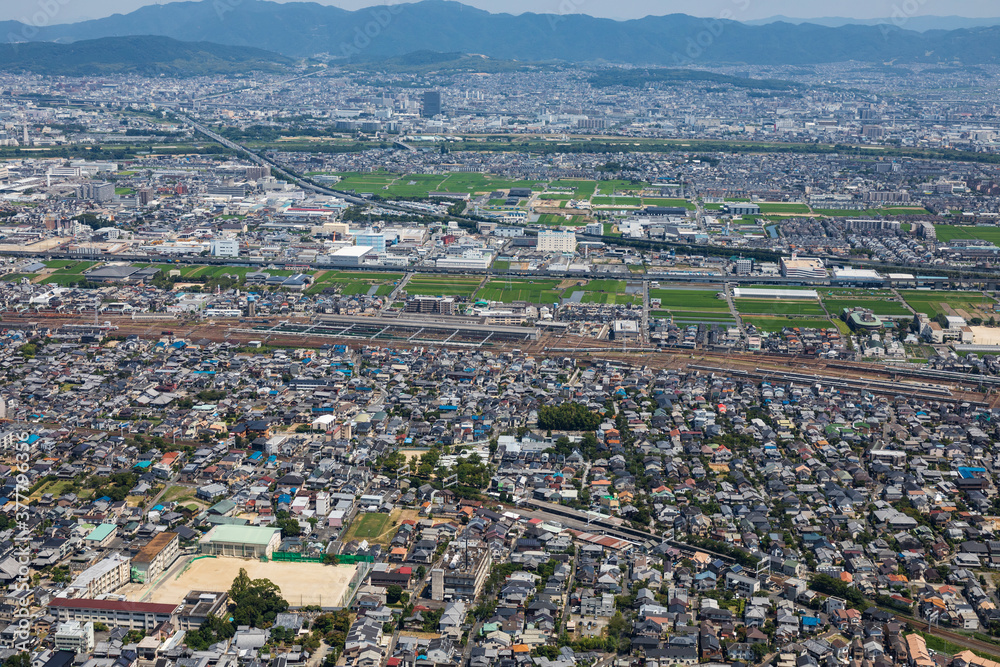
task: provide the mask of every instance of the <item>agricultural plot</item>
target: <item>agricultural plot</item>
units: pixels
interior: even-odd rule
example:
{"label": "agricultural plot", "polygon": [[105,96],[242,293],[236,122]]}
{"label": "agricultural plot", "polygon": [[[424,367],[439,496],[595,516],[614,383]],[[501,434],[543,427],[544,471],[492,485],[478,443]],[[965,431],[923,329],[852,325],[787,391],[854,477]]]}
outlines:
{"label": "agricultural plot", "polygon": [[762,214],[775,213],[798,214],[807,214],[811,211],[808,206],[804,204],[794,203],[769,203],[765,202],[759,204],[760,209]]}
{"label": "agricultural plot", "polygon": [[400,177],[384,191],[390,196],[411,197],[426,197],[430,191],[440,191],[442,182],[448,177],[441,175],[423,175],[411,174]]}
{"label": "agricultural plot", "polygon": [[842,313],[844,308],[855,308],[859,307],[871,310],[874,314],[882,316],[906,316],[911,315],[910,311],[902,304],[896,301],[891,301],[887,299],[862,299],[858,298],[838,299],[830,299],[824,298],[823,302],[831,316],[838,316]]}
{"label": "agricultural plot", "polygon": [[649,299],[660,299],[659,309],[663,310],[694,311],[706,313],[712,312],[729,313],[728,306],[725,301],[719,298],[719,292],[715,290],[681,289],[649,289]]}
{"label": "agricultural plot", "polygon": [[629,196],[596,196],[591,199],[592,206],[609,206],[613,207],[622,206],[633,206],[637,207],[642,205],[643,201],[641,198]]}
{"label": "agricultural plot", "polygon": [[[630,305],[641,304],[641,295],[627,293],[627,285],[625,281],[613,280],[594,280],[589,282],[583,290],[584,294],[581,300],[584,303],[593,303],[611,305]],[[580,289],[569,288],[565,293],[569,294]]]}
{"label": "agricultural plot", "polygon": [[637,192],[645,188],[648,184],[616,179],[611,180],[606,180],[597,182],[597,189],[596,193],[599,195],[612,195],[618,192],[626,193]]}
{"label": "agricultural plot", "polygon": [[988,319],[996,314],[997,301],[978,292],[906,290],[900,290],[900,293],[906,301],[916,312],[925,314],[932,318],[940,314],[948,316],[959,316],[969,320],[975,318]]}
{"label": "agricultural plot", "polygon": [[834,328],[836,326],[827,319],[805,319],[786,317],[756,317],[743,317],[742,319],[745,325],[752,325],[761,331],[770,332],[779,332],[784,328],[788,327],[793,328],[813,328],[817,329]]}
{"label": "agricultural plot", "polygon": [[480,285],[481,279],[473,277],[429,276],[419,276],[410,279],[405,288],[408,294],[413,295],[440,296],[452,296],[470,298]]}
{"label": "agricultural plot", "polygon": [[696,210],[696,205],[684,199],[676,198],[650,198],[644,197],[641,200],[644,206],[678,207],[685,208],[689,210]]}
{"label": "agricultural plot", "polygon": [[567,216],[556,214],[543,214],[539,216],[537,224],[557,226],[584,226],[586,223],[582,216]]}
{"label": "agricultural plot", "polygon": [[735,320],[729,313],[717,312],[674,310],[652,310],[651,317],[658,319],[667,319],[672,318],[675,323],[698,323],[702,322],[712,324],[712,323],[725,324],[731,323],[735,324]]}
{"label": "agricultural plot", "polygon": [[81,273],[99,263],[97,262],[92,262],[72,260],[51,260],[43,262],[47,268],[72,273]]}
{"label": "agricultural plot", "polygon": [[753,299],[742,298],[733,300],[740,313],[782,315],[816,316],[824,317],[825,313],[820,305],[815,301],[811,300],[807,301],[774,299]]}
{"label": "agricultural plot", "polygon": [[534,188],[537,183],[526,181],[515,181],[507,179],[494,177],[486,174],[472,173],[455,173],[447,176],[435,190],[444,192],[473,194],[478,193],[486,193],[498,190],[504,190],[514,187],[523,187]]}
{"label": "agricultural plot", "polygon": [[813,209],[814,213],[831,217],[847,217],[854,218],[859,217],[883,215],[887,213],[885,209],[871,209],[861,210],[839,209]]}
{"label": "agricultural plot", "polygon": [[882,210],[887,213],[899,215],[925,215],[930,213],[926,208],[920,207],[915,207],[896,206],[892,207],[886,207]]}
{"label": "agricultural plot", "polygon": [[34,281],[40,274],[34,273],[29,274],[19,273],[14,273],[10,274],[7,274],[0,277],[0,281],[11,283],[20,283],[21,280],[26,278],[30,281]]}
{"label": "agricultural plot", "polygon": [[56,285],[64,287],[75,285],[86,282],[89,278],[81,273],[67,273],[55,272],[39,281],[40,284],[45,284]]}
{"label": "agricultural plot", "polygon": [[560,302],[563,294],[562,290],[558,289],[559,281],[555,280],[513,280],[509,281],[501,280],[490,280],[476,295],[477,299],[496,302],[510,303],[514,301],[525,301],[536,304],[550,304]]}
{"label": "agricultural plot", "polygon": [[551,185],[552,187],[565,188],[570,188],[574,189],[574,198],[581,199],[590,198],[595,193],[597,186],[597,182],[588,180],[556,180]]}
{"label": "agricultural plot", "polygon": [[354,272],[342,271],[327,271],[318,276],[315,283],[306,290],[308,294],[317,294],[328,288],[339,287],[341,294],[351,296],[368,294],[374,284],[378,286],[376,296],[386,296],[392,292],[395,283],[402,279],[403,274],[395,273]]}
{"label": "agricultural plot", "polygon": [[335,186],[339,190],[353,190],[357,192],[368,192],[377,193],[382,191],[399,177],[399,174],[394,174],[382,172],[376,173],[354,174],[341,174],[344,178]]}
{"label": "agricultural plot", "polygon": [[817,290],[825,301],[827,297],[834,298],[843,298],[852,297],[876,299],[884,299],[893,298],[894,294],[891,290],[872,289],[860,288],[826,288]]}

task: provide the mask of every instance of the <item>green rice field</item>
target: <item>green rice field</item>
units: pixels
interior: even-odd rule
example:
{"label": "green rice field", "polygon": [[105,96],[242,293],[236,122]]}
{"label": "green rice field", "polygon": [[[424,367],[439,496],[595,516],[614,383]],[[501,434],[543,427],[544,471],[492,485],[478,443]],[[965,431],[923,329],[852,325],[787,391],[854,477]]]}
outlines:
{"label": "green rice field", "polygon": [[786,327],[811,328],[823,329],[828,328],[835,328],[835,326],[830,320],[824,319],[805,319],[785,317],[743,317],[742,319],[745,325],[752,325],[761,331],[772,332],[779,332]]}
{"label": "green rice field", "polygon": [[417,276],[410,279],[405,288],[406,292],[411,295],[440,296],[451,296],[471,298],[479,286],[481,279],[476,277],[426,276]]}
{"label": "green rice field", "polygon": [[742,298],[733,300],[740,313],[784,315],[818,316],[822,317],[826,315],[821,306],[815,301],[805,301],[774,299],[753,299]]}
{"label": "green rice field", "polygon": [[718,297],[719,292],[715,290],[681,289],[649,289],[649,299],[660,299],[660,310],[676,310],[729,313],[729,308],[725,301]]}
{"label": "green rice field", "polygon": [[558,290],[559,280],[514,280],[508,281],[499,279],[489,281],[476,294],[477,299],[496,302],[510,303],[514,301],[525,301],[536,304],[549,304],[559,302],[562,298],[562,290]]}

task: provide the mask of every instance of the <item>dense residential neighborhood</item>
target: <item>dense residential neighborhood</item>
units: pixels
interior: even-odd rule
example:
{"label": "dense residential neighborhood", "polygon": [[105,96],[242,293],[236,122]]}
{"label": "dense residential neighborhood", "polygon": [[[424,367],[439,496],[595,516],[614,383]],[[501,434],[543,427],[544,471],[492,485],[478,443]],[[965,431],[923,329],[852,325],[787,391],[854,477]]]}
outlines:
{"label": "dense residential neighborhood", "polygon": [[[211,57],[121,69],[108,41],[41,43],[26,36],[4,46],[28,65],[0,68],[0,649],[0,667],[1000,667],[1000,278],[1000,142],[997,64],[967,67],[927,50],[892,62],[816,62],[726,65],[704,70],[428,53],[371,62],[330,51],[245,71],[252,38]],[[213,2],[212,12],[230,22],[269,3]],[[45,74],[60,48],[101,63]],[[714,49],[743,41],[733,33],[694,33]],[[569,1],[548,19],[571,22],[582,6]],[[989,51],[992,28],[969,24]],[[294,21],[305,43],[320,28]]]}

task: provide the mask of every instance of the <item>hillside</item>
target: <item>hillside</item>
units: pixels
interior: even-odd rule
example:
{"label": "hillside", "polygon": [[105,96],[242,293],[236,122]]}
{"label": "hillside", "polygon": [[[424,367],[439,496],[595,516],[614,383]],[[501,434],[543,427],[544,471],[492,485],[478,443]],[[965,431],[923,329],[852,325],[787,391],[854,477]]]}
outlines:
{"label": "hillside", "polygon": [[253,70],[278,71],[288,69],[294,62],[290,58],[258,49],[228,46],[204,42],[182,42],[164,36],[108,37],[65,44],[35,42],[0,45],[0,69],[47,75],[77,76],[110,73],[133,73],[148,76],[164,75],[181,76],[240,73]]}

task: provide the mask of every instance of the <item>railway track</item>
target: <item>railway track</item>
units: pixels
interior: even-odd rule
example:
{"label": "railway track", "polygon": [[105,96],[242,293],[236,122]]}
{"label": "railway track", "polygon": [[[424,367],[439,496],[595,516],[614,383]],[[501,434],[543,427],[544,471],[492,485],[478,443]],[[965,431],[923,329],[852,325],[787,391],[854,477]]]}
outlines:
{"label": "railway track", "polygon": [[941,628],[937,626],[933,626],[926,621],[914,618],[910,616],[890,612],[901,622],[908,624],[913,628],[948,641],[964,648],[985,653],[1000,659],[1000,645],[983,641]]}
{"label": "railway track", "polygon": [[[683,371],[700,364],[717,366],[727,372],[736,370],[768,375],[773,373],[776,382],[783,373],[821,374],[835,379],[857,383],[884,383],[891,380],[894,369],[877,364],[820,360],[808,357],[784,357],[779,355],[669,349],[638,353],[608,349],[608,341],[590,337],[545,332],[535,341],[490,341],[486,349],[497,352],[510,352],[517,350],[526,355],[541,357],[569,357],[589,363],[610,362],[632,367]],[[416,347],[448,347],[448,342],[410,341],[398,339],[369,339],[365,338],[298,335],[283,335],[278,331],[237,331],[239,321],[195,322],[181,320],[135,321],[128,317],[102,315],[100,319],[118,327],[116,335],[135,335],[145,339],[160,337],[163,330],[173,330],[189,338],[210,340],[214,342],[248,343],[257,339],[266,344],[311,348],[332,344],[357,345],[363,344],[405,349]],[[61,326],[67,324],[93,325],[92,316],[81,314],[64,314],[48,313],[21,315],[5,313],[0,327],[23,327],[35,322],[42,326]],[[1000,392],[986,394],[970,390],[962,383],[941,379],[934,384],[951,389],[952,397],[948,400],[1000,407]],[[308,318],[289,318],[300,323],[308,322]],[[277,324],[276,317],[268,323]],[[455,347],[469,347],[463,343]]]}

